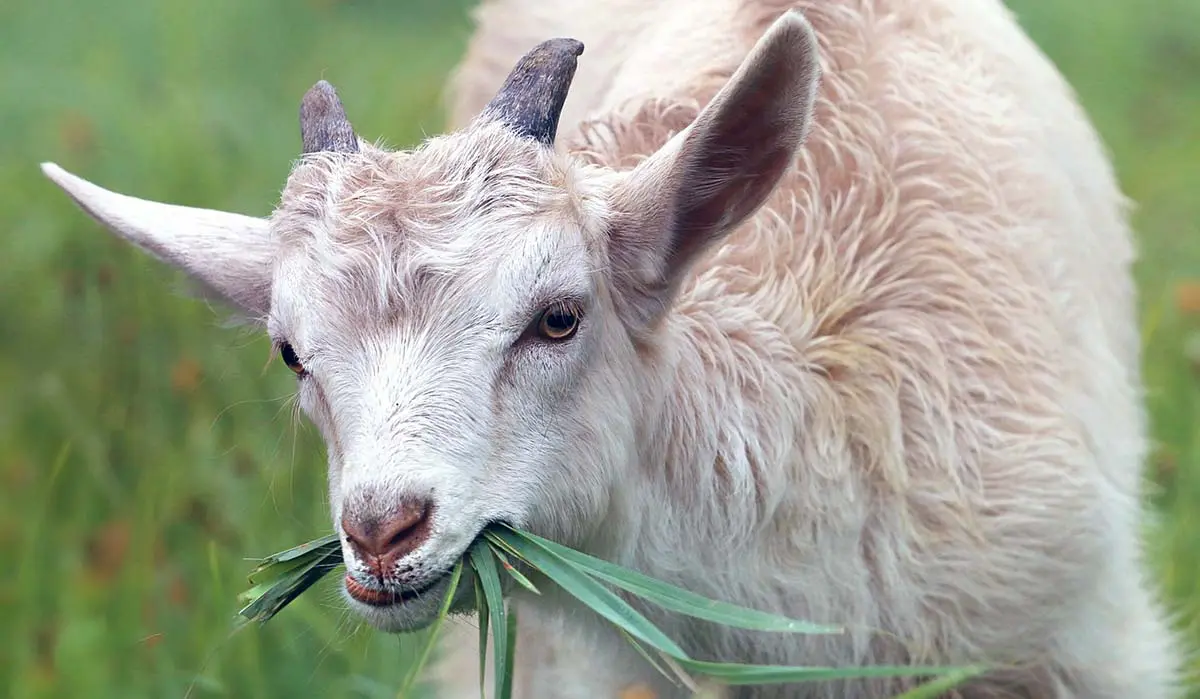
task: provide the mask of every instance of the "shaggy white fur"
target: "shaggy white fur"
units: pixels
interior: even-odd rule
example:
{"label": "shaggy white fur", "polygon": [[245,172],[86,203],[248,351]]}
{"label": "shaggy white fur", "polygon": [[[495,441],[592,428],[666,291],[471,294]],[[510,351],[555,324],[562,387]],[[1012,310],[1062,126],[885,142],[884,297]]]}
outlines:
{"label": "shaggy white fur", "polygon": [[[698,112],[771,22],[787,9],[801,10],[818,36],[823,77],[811,133],[796,165],[761,211],[696,266],[670,317],[671,383],[654,436],[662,442],[654,495],[614,526],[636,543],[614,552],[622,561],[712,595],[858,628],[852,639],[751,638],[701,625],[675,627],[699,653],[742,660],[833,664],[1002,658],[1028,667],[964,690],[969,697],[1172,697],[1179,653],[1145,579],[1138,540],[1140,474],[1145,441],[1126,205],[1098,139],[1067,85],[997,0],[676,1],[574,0],[551,4],[520,0],[487,0],[476,11],[477,30],[452,85],[450,112],[462,124],[497,87],[516,56],[539,37],[569,34],[589,46],[564,112],[564,149],[599,165],[625,167],[657,149]],[[609,696],[629,675],[596,659],[596,640],[545,659],[526,649],[528,696]],[[883,681],[738,692],[747,697],[883,697],[906,683]],[[560,632],[530,628],[534,640],[556,649]]]}
{"label": "shaggy white fur", "polygon": [[[269,221],[136,200],[103,190],[48,164],[45,171],[103,224],[200,281],[248,313],[296,356],[301,404],[327,439],[333,519],[383,517],[400,497],[432,503],[427,537],[378,584],[429,591],[391,607],[349,603],[380,629],[405,629],[427,623],[445,588],[439,577],[487,523],[500,518],[712,597],[849,628],[845,636],[803,637],[737,631],[647,610],[695,657],[757,663],[821,664],[996,662],[1011,667],[967,686],[960,696],[1101,699],[1174,697],[1179,650],[1146,579],[1139,541],[1140,471],[1146,443],[1126,206],[1100,143],[1065,83],[996,0],[487,0],[475,14],[479,26],[452,84],[453,132],[397,154],[360,142],[357,152],[312,154],[299,161]],[[604,625],[558,596],[514,596],[520,614],[517,695],[544,699],[612,697],[639,680],[664,697],[682,696]],[[554,35],[578,38],[586,45],[552,150],[479,115],[521,54]],[[730,697],[875,698],[902,691],[910,681],[876,680],[727,690]],[[439,668],[444,697],[476,696],[475,630],[465,626],[450,636]],[[544,310],[565,308],[580,321],[569,341],[545,342],[535,332]],[[366,568],[346,549],[350,573],[366,581]]]}

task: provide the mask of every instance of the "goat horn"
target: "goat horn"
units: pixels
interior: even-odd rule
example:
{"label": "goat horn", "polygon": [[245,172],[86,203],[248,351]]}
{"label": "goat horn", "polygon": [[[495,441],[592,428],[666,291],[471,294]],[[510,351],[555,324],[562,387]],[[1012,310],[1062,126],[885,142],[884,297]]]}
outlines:
{"label": "goat horn", "polygon": [[333,86],[325,80],[320,80],[304,94],[300,109],[300,127],[304,154],[324,151],[348,153],[358,152],[359,148],[357,137]]}
{"label": "goat horn", "polygon": [[560,115],[577,66],[577,57],[583,53],[584,45],[578,40],[567,38],[557,38],[542,42],[522,57],[517,63],[498,92],[483,110],[482,116],[488,120],[501,122],[522,136],[531,138],[545,145],[553,145],[556,134]]}

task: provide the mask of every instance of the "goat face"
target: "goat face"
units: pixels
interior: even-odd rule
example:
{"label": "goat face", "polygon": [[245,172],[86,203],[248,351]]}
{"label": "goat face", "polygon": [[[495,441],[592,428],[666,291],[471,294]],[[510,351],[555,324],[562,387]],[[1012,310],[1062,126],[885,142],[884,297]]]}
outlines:
{"label": "goat face", "polygon": [[305,154],[293,170],[275,213],[268,219],[154,203],[106,191],[48,164],[43,169],[92,216],[126,239],[180,269],[263,325],[297,378],[300,404],[327,441],[332,522],[343,538],[348,602],[381,630],[406,630],[429,624],[444,596],[447,574],[488,523],[505,521],[578,546],[611,532],[598,532],[623,485],[649,455],[657,404],[670,382],[670,322],[663,317],[691,263],[758,208],[787,169],[807,130],[819,74],[812,31],[798,14],[788,12],[769,30],[725,86],[688,126],[634,168],[622,171],[586,164],[551,148],[566,89],[582,46],[569,40],[550,40],[527,55],[476,123],[405,152],[384,152],[357,139],[332,88],[322,81],[306,95],[300,114]]}
{"label": "goat face", "polygon": [[615,318],[602,275],[608,177],[587,172],[498,126],[432,140],[414,152],[398,154],[367,149],[351,157],[319,157],[296,167],[271,224],[280,246],[266,327],[297,374],[301,406],[323,433],[328,448],[332,513],[344,537],[351,602],[382,627],[397,627],[430,619],[441,595],[431,593],[488,522],[505,521],[577,540],[603,511],[612,465],[630,462],[623,450],[633,443],[629,381],[633,347]]}

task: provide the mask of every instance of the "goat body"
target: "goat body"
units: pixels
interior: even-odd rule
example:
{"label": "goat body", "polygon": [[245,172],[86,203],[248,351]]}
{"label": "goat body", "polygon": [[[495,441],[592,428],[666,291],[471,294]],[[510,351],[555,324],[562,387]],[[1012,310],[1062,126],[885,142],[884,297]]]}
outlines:
{"label": "goat body", "polygon": [[[676,620],[669,628],[700,656],[762,663],[823,664],[1008,661],[1021,668],[968,686],[964,697],[1173,697],[1177,650],[1149,587],[1138,541],[1140,473],[1146,443],[1126,206],[1098,138],[1067,85],[997,0],[670,0],[653,4],[631,0],[486,0],[475,12],[477,28],[451,85],[452,125],[466,124],[528,45],[550,35],[576,36],[589,48],[563,112],[564,151],[611,168],[627,167],[654,152],[695,117],[780,12],[800,9],[818,37],[823,77],[807,145],[764,207],[695,267],[672,312],[672,346],[661,350],[666,405],[639,437],[646,457],[640,479],[623,484],[600,554],[721,599],[851,627],[851,638],[796,638],[746,633]],[[623,641],[565,626],[555,610],[523,607],[517,687],[528,697],[613,697],[642,661],[616,649]],[[908,681],[876,680],[781,688],[738,688],[738,697],[885,697],[910,685]],[[455,638],[446,682],[471,676],[472,638]]]}
{"label": "goat body", "polygon": [[[1180,653],[1150,586],[1140,544],[1140,472],[1146,445],[1127,208],[1100,142],[1069,88],[997,0],[562,0],[487,0],[476,12],[478,28],[452,81],[451,131],[404,153],[383,150],[357,138],[332,87],[322,81],[306,95],[300,116],[304,151],[269,219],[155,203],[109,192],[49,164],[44,168],[91,216],[224,298],[270,334],[298,379],[299,403],[325,436],[334,527],[343,536],[348,604],[381,630],[408,630],[428,623],[445,593],[445,573],[488,523],[504,520],[714,598],[849,629],[844,635],[806,636],[742,631],[645,609],[692,657],[764,664],[818,665],[999,663],[1005,667],[960,689],[964,698],[1159,699],[1174,696]],[[518,592],[517,696],[547,699],[614,697],[637,681],[664,697],[681,696],[608,626],[552,591],[538,598]],[[730,697],[881,699],[912,685],[913,679],[878,679],[725,689]],[[444,697],[478,693],[476,632],[462,627],[449,637],[439,671]]]}

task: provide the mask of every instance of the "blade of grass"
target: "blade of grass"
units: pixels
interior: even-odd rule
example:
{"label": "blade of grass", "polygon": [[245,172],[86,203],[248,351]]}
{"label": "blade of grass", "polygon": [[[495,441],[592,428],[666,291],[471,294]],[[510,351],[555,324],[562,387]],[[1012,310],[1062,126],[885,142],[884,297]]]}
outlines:
{"label": "blade of grass", "polygon": [[480,693],[481,699],[485,698],[487,649],[489,618],[489,609],[485,593],[483,589],[480,575],[475,574],[474,581],[477,615],[479,630],[479,646],[480,662],[479,671]]}
{"label": "blade of grass", "polygon": [[892,699],[937,699],[947,692],[959,686],[963,682],[984,672],[984,667],[967,667],[930,681],[896,696]]}
{"label": "blade of grass", "polygon": [[[508,528],[486,533],[485,541],[470,550],[480,627],[481,694],[485,686],[487,634],[492,631],[497,699],[510,699],[516,628],[515,612],[506,611],[496,559],[517,582],[537,592],[537,588],[509,562],[505,552],[539,571],[569,594],[614,624],[643,656],[649,654],[643,643],[655,649],[678,677],[692,684],[688,671],[733,685],[746,685],[878,677],[933,676],[937,678],[897,699],[919,699],[937,694],[984,670],[978,666],[965,668],[885,666],[847,668],[763,666],[691,660],[675,642],[603,583],[608,583],[686,615],[740,628],[805,633],[839,633],[841,628],[802,622],[715,601],[522,531]],[[342,562],[339,540],[331,535],[268,557],[250,575],[253,587],[240,595],[254,600],[238,613],[247,621],[258,620],[263,623]],[[454,592],[449,593],[418,668],[424,664]],[[461,560],[452,585],[457,586],[463,566]],[[660,664],[651,662],[662,673]]]}
{"label": "blade of grass", "polygon": [[516,535],[529,541],[593,576],[653,602],[669,610],[724,625],[751,630],[785,632],[808,634],[840,634],[846,631],[841,627],[816,624],[792,619],[710,599],[683,589],[553,542],[525,531],[510,530]]}
{"label": "blade of grass", "polygon": [[266,593],[278,581],[273,581],[269,583],[260,583],[238,594],[237,601],[245,605],[259,598]]}
{"label": "blade of grass", "polygon": [[283,579],[315,564],[328,565],[331,569],[342,562],[340,544],[336,539],[332,543],[326,542],[318,546],[308,546],[318,542],[312,542],[266,558],[247,575],[248,580],[256,585],[269,584]]}
{"label": "blade of grass", "polygon": [[436,642],[438,632],[448,613],[459,583],[463,568],[463,563],[461,559],[453,569],[445,597],[440,606],[438,615],[430,629],[426,641],[416,662],[412,664],[397,695],[398,699],[406,699],[409,691],[427,662],[432,649]]}
{"label": "blade of grass", "polygon": [[[765,684],[785,682],[832,680],[884,676],[941,676],[960,668],[892,666],[842,668],[793,666],[765,666],[692,660],[672,643],[658,650],[676,661],[684,669],[732,684]],[[637,629],[630,627],[623,618],[608,616],[603,609],[594,605],[595,601],[579,594],[579,588],[571,587],[579,581],[564,573],[565,569],[594,583],[599,588],[616,599],[621,600],[593,579],[587,577],[580,567],[564,560],[565,556],[557,555],[562,551],[573,551],[525,532],[513,531],[498,531],[494,535],[568,592],[637,638]],[[606,571],[619,577],[626,570],[610,563]],[[662,633],[638,613],[637,617],[648,627],[639,630]],[[770,615],[761,615],[769,620],[774,618]],[[659,582],[640,576],[654,583]],[[571,580],[565,586],[564,579]]]}
{"label": "blade of grass", "polygon": [[265,558],[247,577],[253,586],[239,595],[239,600],[249,600],[239,612],[238,628],[243,620],[264,623],[274,616],[285,606],[342,563],[340,543],[337,537],[324,537]]}
{"label": "blade of grass", "polygon": [[806,682],[883,677],[942,676],[963,671],[968,668],[946,667],[893,666],[867,666],[840,668],[816,666],[790,666],[756,665],[702,661],[687,659],[677,659],[680,665],[693,672],[720,680],[729,685],[750,685],[792,682]]}
{"label": "blade of grass", "polygon": [[510,699],[512,695],[512,690],[515,672],[515,660],[517,625],[517,613],[515,609],[508,609],[507,614],[507,622],[505,632],[506,642],[505,647],[507,656],[503,665],[508,669],[503,679],[502,690],[499,696],[503,699]]}
{"label": "blade of grass", "polygon": [[273,563],[256,569],[247,576],[248,581],[257,585],[269,585],[312,566],[316,561],[324,560],[320,555],[313,555],[304,558],[294,559],[284,562]]}
{"label": "blade of grass", "polygon": [[497,531],[493,535],[506,541],[521,553],[523,558],[567,592],[594,611],[645,643],[676,658],[687,658],[686,652],[634,608],[599,582],[540,547],[535,546],[507,531]]}
{"label": "blade of grass", "polygon": [[[61,473],[71,454],[73,447],[73,440],[67,440],[60,448],[51,468],[44,492],[31,520],[27,524],[30,537],[28,541],[36,543],[39,539],[54,497],[54,489]],[[26,590],[29,572],[32,568],[33,554],[39,551],[38,546],[30,544],[25,550],[18,565],[17,579],[21,582],[21,587]]]}
{"label": "blade of grass", "polygon": [[315,560],[289,574],[276,582],[262,595],[239,610],[239,615],[247,619],[264,623],[277,614],[279,611],[341,563],[340,555],[335,563],[327,559]]}
{"label": "blade of grass", "polygon": [[497,529],[489,529],[483,533],[488,543],[505,551],[511,556],[529,563],[521,554],[518,550],[514,548],[502,539],[495,536]]}
{"label": "blade of grass", "polygon": [[504,554],[503,549],[492,542],[488,541],[489,546],[503,568],[516,582],[535,594],[542,594],[527,577],[514,567]]}
{"label": "blade of grass", "polygon": [[318,551],[326,552],[333,547],[340,552],[340,538],[336,535],[329,535],[304,543],[287,550],[273,554],[263,559],[260,565],[251,574],[273,564],[285,562],[303,556],[312,554]]}
{"label": "blade of grass", "polygon": [[[656,659],[645,647],[620,624],[615,624],[618,632],[647,660],[649,664],[670,681],[677,685],[682,683],[692,691],[696,691],[696,686],[694,681],[668,654],[658,651],[660,658]],[[493,546],[494,551],[504,549],[517,558],[536,568],[518,549],[513,547],[509,542],[496,538],[489,538],[488,543]],[[663,667],[662,663],[667,663],[669,671]]]}
{"label": "blade of grass", "polygon": [[505,681],[511,670],[507,665],[508,652],[507,647],[507,620],[499,574],[495,564],[495,560],[487,546],[477,545],[472,548],[469,555],[474,569],[482,584],[491,621],[495,680],[496,699],[508,699],[508,695],[504,694]]}
{"label": "blade of grass", "polygon": [[698,687],[692,678],[669,656],[658,652],[659,658],[657,658],[636,639],[623,629],[619,628],[617,630],[634,649],[657,671],[677,686],[682,685],[686,686],[688,690],[694,692],[698,691]]}

